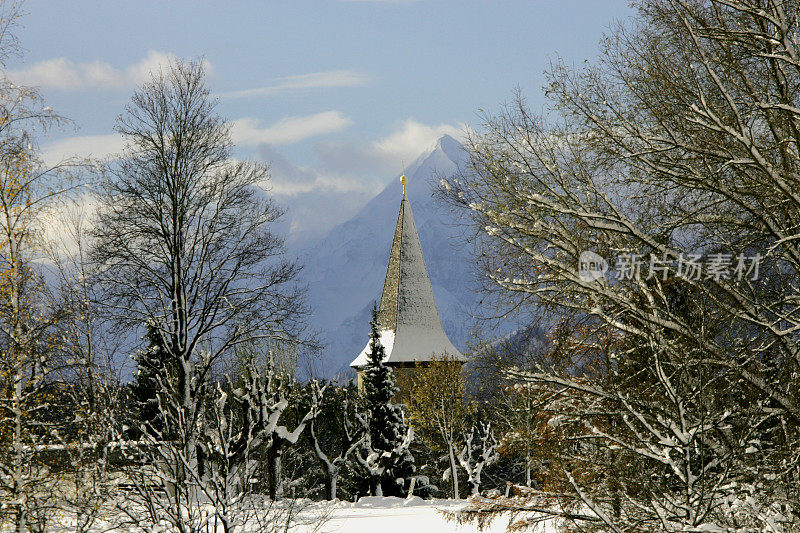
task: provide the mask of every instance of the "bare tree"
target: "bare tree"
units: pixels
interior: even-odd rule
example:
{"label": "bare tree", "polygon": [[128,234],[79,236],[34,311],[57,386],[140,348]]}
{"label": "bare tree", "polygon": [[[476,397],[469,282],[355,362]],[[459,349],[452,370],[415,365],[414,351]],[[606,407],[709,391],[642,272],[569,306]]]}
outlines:
{"label": "bare tree", "polygon": [[497,451],[499,444],[491,428],[491,423],[479,423],[471,427],[464,435],[464,444],[457,456],[459,463],[466,473],[469,486],[469,493],[473,496],[479,494],[483,469],[497,461],[498,457]]}
{"label": "bare tree", "polygon": [[282,213],[261,188],[268,179],[266,166],[232,159],[229,126],[215,111],[200,63],[174,62],[136,92],[116,126],[127,142],[122,158],[108,165],[94,237],[93,262],[98,265],[104,308],[118,324],[134,329],[150,324],[167,358],[165,375],[160,376],[159,403],[165,423],[159,439],[147,449],[158,448],[159,468],[155,475],[171,485],[167,505],[155,510],[179,531],[192,530],[203,520],[199,513],[200,482],[205,476],[201,440],[214,388],[209,385],[214,366],[236,344],[266,334],[291,336],[297,324],[302,300],[292,284],[298,268],[285,259],[282,240],[269,229]]}
{"label": "bare tree", "polygon": [[[350,412],[351,406],[349,399],[345,396],[341,410],[341,432],[338,446],[326,452],[323,448],[323,439],[319,436],[316,426],[316,420],[319,416],[319,412],[309,423],[309,436],[314,452],[322,467],[326,480],[325,495],[326,500],[334,500],[337,496],[337,485],[340,472],[347,462],[349,457],[361,446],[365,438],[363,428],[353,423],[351,416],[355,414]],[[324,399],[324,390],[320,389],[318,385],[312,383],[312,393],[316,408],[320,410]],[[347,389],[344,389],[344,394],[347,395]],[[333,453],[338,453],[334,457]]]}
{"label": "bare tree", "polygon": [[[539,303],[542,309],[573,317],[579,326],[563,339],[576,367],[560,373],[547,368],[511,373],[522,381],[549,387],[551,399],[571,406],[566,421],[588,430],[572,434],[573,454],[563,473],[575,496],[609,530],[699,530],[786,529],[800,517],[799,473],[800,447],[797,368],[800,361],[796,280],[800,266],[797,230],[800,221],[797,90],[800,86],[797,3],[747,0],[644,0],[636,3],[638,18],[627,26],[619,26],[603,43],[601,64],[577,71],[557,62],[548,88],[559,122],[532,115],[521,99],[497,117],[487,117],[486,132],[471,137],[472,168],[459,179],[443,182],[444,195],[471,214],[485,244],[485,273],[516,304]],[[587,250],[609,259],[613,271],[608,277],[580,275],[579,262]]]}

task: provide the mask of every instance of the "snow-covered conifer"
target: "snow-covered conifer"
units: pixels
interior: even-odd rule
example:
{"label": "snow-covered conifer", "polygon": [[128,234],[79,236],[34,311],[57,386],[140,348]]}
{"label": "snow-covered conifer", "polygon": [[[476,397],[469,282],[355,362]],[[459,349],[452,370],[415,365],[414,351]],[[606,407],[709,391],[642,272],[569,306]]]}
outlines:
{"label": "snow-covered conifer", "polygon": [[410,479],[414,472],[414,460],[408,448],[413,434],[406,422],[401,406],[392,403],[393,396],[398,391],[391,368],[384,363],[385,353],[380,337],[377,307],[373,305],[370,336],[370,350],[367,356],[368,362],[363,373],[363,389],[364,417],[369,435],[366,442],[369,447],[366,459],[358,461],[363,467],[372,456],[375,460],[368,469],[373,477],[380,469],[380,482],[377,488],[387,495],[399,495],[403,493],[406,479]]}

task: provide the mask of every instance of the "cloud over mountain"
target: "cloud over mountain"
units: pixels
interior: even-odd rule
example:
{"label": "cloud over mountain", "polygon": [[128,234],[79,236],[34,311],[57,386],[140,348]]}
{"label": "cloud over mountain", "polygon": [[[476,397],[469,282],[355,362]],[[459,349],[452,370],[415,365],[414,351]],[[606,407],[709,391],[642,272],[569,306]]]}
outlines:
{"label": "cloud over mountain", "polygon": [[322,141],[316,144],[314,149],[324,167],[337,171],[352,171],[356,169],[366,172],[386,171],[386,169],[399,170],[404,162],[409,163],[444,135],[460,138],[463,125],[456,126],[448,124],[427,125],[412,118],[408,118],[400,123],[396,129],[387,135],[375,141],[368,143],[341,141]]}
{"label": "cloud over mountain", "polygon": [[315,159],[308,165],[296,165],[286,157],[277,145],[261,144],[257,148],[255,157],[270,164],[271,173],[270,190],[280,203],[288,208],[287,218],[291,220],[289,240],[296,242],[318,237],[330,227],[343,221],[387,185],[380,177],[392,173],[399,172],[403,161],[410,165],[418,155],[430,149],[442,135],[450,133],[460,136],[459,127],[445,124],[428,125],[409,118],[386,135],[370,142],[344,141],[319,141],[311,148]]}

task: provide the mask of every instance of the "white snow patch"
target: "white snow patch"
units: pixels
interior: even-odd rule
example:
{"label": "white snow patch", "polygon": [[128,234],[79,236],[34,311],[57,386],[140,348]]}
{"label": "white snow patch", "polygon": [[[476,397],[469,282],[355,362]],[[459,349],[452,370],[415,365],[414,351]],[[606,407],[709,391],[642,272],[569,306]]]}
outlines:
{"label": "white snow patch", "polygon": [[[319,502],[319,506],[328,506],[328,519],[318,531],[336,533],[344,533],[368,531],[377,531],[381,533],[478,533],[477,525],[471,524],[460,525],[446,518],[444,512],[458,510],[469,503],[465,500],[450,500],[440,499],[424,500],[418,497],[407,499],[392,497],[363,497],[357,502]],[[508,520],[503,518],[493,520],[490,526],[483,530],[484,533],[498,533],[506,531]],[[543,533],[552,533],[556,530],[548,526],[536,531]],[[298,532],[309,533],[313,530],[298,528]]]}

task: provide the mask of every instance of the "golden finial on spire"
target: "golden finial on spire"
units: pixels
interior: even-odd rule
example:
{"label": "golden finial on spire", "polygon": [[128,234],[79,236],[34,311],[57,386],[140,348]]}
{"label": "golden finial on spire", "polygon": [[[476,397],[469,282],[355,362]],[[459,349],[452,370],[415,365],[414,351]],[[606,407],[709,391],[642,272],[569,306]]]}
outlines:
{"label": "golden finial on spire", "polygon": [[403,164],[403,171],[400,178],[401,183],[403,186],[403,196],[405,196],[406,192],[406,181],[404,162]]}

